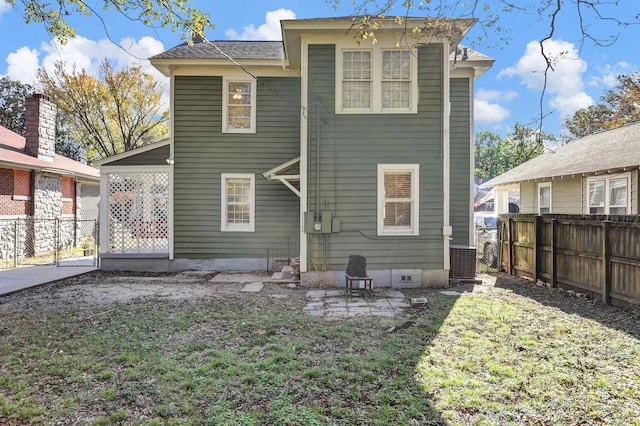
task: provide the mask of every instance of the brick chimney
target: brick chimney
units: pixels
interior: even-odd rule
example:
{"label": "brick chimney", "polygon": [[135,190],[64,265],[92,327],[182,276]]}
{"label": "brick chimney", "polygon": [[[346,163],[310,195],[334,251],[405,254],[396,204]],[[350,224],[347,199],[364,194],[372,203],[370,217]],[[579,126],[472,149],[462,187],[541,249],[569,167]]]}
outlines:
{"label": "brick chimney", "polygon": [[56,108],[55,104],[46,96],[42,94],[34,94],[26,99],[26,141],[25,152],[29,155],[36,157],[41,160],[53,162],[55,151],[55,130]]}

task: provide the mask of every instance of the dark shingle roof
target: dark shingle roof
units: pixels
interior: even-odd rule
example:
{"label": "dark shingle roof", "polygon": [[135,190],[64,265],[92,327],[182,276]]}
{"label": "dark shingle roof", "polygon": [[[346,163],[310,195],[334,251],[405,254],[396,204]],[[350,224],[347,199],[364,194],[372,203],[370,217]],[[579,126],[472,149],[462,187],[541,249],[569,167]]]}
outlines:
{"label": "dark shingle roof", "polygon": [[490,187],[529,180],[583,174],[589,174],[604,171],[626,169],[640,166],[640,123],[635,123],[626,126],[589,135],[559,148],[556,152],[544,154],[520,165],[485,183],[484,187]]}
{"label": "dark shingle roof", "polygon": [[[226,59],[226,56],[221,53],[220,50],[229,56],[235,60],[251,59],[272,60],[279,60],[283,58],[283,47],[281,41],[212,41],[208,42],[198,42],[190,46],[186,43],[181,44],[166,51],[152,57],[151,59]],[[218,46],[219,50],[213,46]]]}

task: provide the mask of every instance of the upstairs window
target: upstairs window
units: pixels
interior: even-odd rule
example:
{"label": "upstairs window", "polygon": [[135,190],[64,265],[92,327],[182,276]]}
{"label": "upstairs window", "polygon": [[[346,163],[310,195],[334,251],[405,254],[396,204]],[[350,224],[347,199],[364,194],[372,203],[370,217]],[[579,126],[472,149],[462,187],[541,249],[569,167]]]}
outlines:
{"label": "upstairs window", "polygon": [[411,60],[410,52],[406,50],[382,50],[382,78],[381,82],[382,100],[382,110],[396,109],[409,110],[411,98],[411,70],[410,66]]}
{"label": "upstairs window", "polygon": [[415,164],[379,164],[378,169],[378,235],[418,235],[418,216],[419,212],[418,183],[419,165]]}
{"label": "upstairs window", "polygon": [[588,214],[624,215],[629,214],[629,200],[630,196],[629,187],[629,173],[608,178],[588,178]]}
{"label": "upstairs window", "polygon": [[337,84],[336,113],[410,113],[417,112],[417,64],[415,50],[383,48],[377,45],[370,49],[337,49],[336,65],[336,80]]}
{"label": "upstairs window", "polygon": [[342,108],[349,110],[369,110],[371,107],[371,52],[367,51],[343,51],[342,102]]}
{"label": "upstairs window", "polygon": [[255,119],[256,113],[255,80],[244,81],[234,80],[224,80],[224,99],[225,104],[223,110],[223,132],[230,133],[255,133]]}

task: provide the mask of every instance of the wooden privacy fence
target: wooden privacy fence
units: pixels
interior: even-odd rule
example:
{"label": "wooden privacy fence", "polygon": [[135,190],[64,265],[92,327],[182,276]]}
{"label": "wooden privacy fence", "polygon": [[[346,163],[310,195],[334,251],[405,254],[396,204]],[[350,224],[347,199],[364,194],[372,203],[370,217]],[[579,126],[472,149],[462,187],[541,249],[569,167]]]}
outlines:
{"label": "wooden privacy fence", "polygon": [[548,282],[553,287],[559,287],[585,293],[606,303],[619,306],[640,305],[640,216],[586,216],[564,215],[536,215],[514,214],[515,215],[500,215],[501,268],[510,274]]}

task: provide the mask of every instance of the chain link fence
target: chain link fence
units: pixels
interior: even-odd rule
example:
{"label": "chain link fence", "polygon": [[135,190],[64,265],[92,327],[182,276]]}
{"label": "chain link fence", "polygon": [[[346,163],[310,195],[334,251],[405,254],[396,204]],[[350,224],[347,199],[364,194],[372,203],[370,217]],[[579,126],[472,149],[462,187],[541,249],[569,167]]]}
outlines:
{"label": "chain link fence", "polygon": [[59,218],[51,219],[43,218],[26,217],[14,219],[0,219],[0,269],[9,269],[26,265],[48,265],[55,264],[59,266],[97,266],[98,262],[97,251],[98,229],[96,220],[78,220],[74,218]]}

